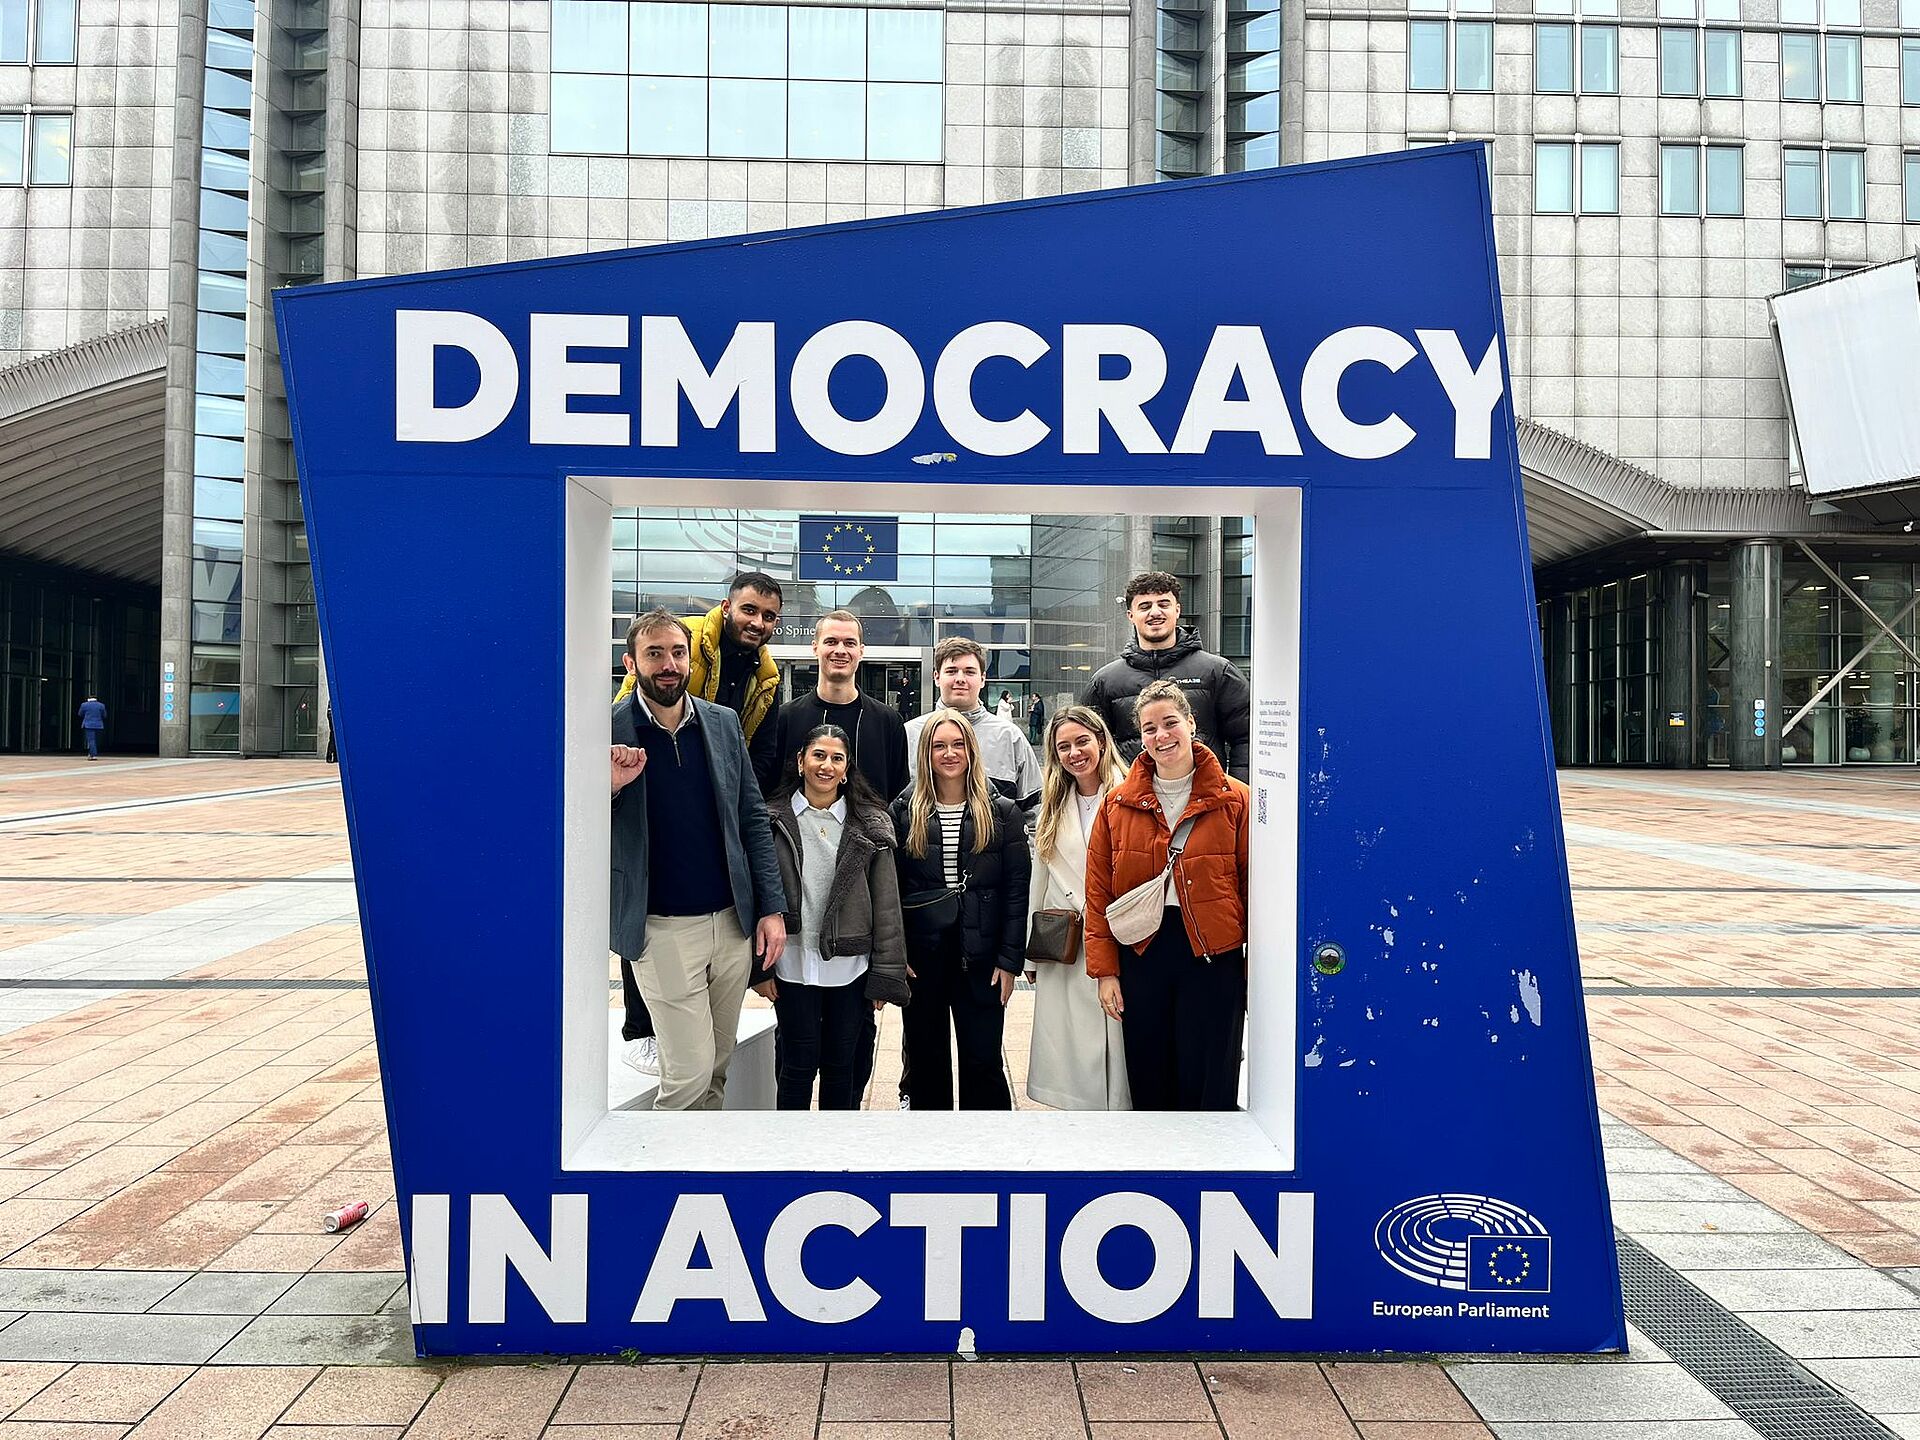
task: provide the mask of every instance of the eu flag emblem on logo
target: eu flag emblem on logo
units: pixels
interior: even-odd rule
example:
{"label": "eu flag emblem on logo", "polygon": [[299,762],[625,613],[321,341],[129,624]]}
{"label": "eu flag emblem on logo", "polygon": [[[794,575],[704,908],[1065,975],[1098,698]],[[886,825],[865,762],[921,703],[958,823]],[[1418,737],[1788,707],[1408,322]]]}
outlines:
{"label": "eu flag emblem on logo", "polygon": [[1551,1238],[1543,1235],[1478,1234],[1467,1237],[1469,1257],[1467,1289],[1471,1292],[1548,1293],[1551,1287]]}
{"label": "eu flag emblem on logo", "polygon": [[898,517],[802,516],[799,521],[797,579],[817,581],[892,581],[898,579]]}

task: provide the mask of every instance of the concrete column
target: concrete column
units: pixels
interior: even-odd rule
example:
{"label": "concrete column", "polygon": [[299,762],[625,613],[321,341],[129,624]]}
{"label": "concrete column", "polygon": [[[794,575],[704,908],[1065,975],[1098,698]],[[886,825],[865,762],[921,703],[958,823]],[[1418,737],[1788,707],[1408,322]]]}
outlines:
{"label": "concrete column", "polygon": [[1280,158],[1282,166],[1305,162],[1305,118],[1306,0],[1283,0],[1280,11],[1281,50],[1280,55]]}
{"label": "concrete column", "polygon": [[1132,0],[1130,8],[1129,131],[1129,181],[1133,184],[1146,184],[1155,181],[1157,170],[1157,94],[1158,22],[1156,0]]}
{"label": "concrete column", "polygon": [[1218,654],[1222,649],[1223,583],[1222,553],[1224,540],[1222,517],[1210,516],[1205,518],[1204,538],[1200,542],[1203,548],[1198,567],[1199,580],[1195,606],[1199,613],[1198,622],[1203,647]]}
{"label": "concrete column", "polygon": [[1730,608],[1731,689],[1729,718],[1731,767],[1736,770],[1780,768],[1780,730],[1784,721],[1780,659],[1782,547],[1779,541],[1752,540],[1737,542],[1730,553]]}
{"label": "concrete column", "polygon": [[1571,679],[1570,657],[1571,599],[1562,594],[1545,603],[1546,616],[1542,637],[1550,728],[1556,765],[1569,765],[1572,759],[1571,712]]}
{"label": "concrete column", "polygon": [[[1669,768],[1698,768],[1705,764],[1704,747],[1707,719],[1705,700],[1705,616],[1699,599],[1706,589],[1706,566],[1700,561],[1671,563],[1662,570],[1660,638],[1660,704],[1648,721],[1657,729],[1656,760]],[[1682,724],[1672,723],[1677,715]]]}

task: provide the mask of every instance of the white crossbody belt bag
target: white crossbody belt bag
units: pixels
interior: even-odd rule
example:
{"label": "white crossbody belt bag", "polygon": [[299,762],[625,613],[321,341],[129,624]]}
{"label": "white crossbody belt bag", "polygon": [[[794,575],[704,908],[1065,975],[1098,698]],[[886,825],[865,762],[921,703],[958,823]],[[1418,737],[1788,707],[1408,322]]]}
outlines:
{"label": "white crossbody belt bag", "polygon": [[1171,835],[1165,868],[1154,877],[1130,889],[1110,902],[1106,911],[1107,927],[1115,940],[1128,945],[1138,945],[1151,939],[1160,927],[1173,871],[1198,816],[1194,815],[1182,820]]}

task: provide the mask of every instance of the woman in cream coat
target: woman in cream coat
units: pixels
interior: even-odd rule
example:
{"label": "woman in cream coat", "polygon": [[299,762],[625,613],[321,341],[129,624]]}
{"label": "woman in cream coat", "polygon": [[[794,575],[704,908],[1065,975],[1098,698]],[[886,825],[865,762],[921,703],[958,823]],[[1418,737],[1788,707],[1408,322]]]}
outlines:
{"label": "woman in cream coat", "polygon": [[[1097,982],[1086,973],[1084,943],[1069,963],[1030,964],[1028,972],[1036,991],[1027,1085],[1029,1098],[1040,1105],[1069,1110],[1125,1110],[1131,1108],[1121,1026],[1102,1011]],[[1042,793],[1034,839],[1029,918],[1042,909],[1071,909],[1084,913],[1087,840],[1105,795],[1126,773],[1104,720],[1092,708],[1071,705],[1052,717],[1045,736]]]}

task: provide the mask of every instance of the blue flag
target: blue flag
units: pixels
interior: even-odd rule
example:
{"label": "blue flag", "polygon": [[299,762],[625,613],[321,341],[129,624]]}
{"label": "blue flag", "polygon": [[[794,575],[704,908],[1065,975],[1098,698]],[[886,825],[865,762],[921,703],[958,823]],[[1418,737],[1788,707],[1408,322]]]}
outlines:
{"label": "blue flag", "polygon": [[1467,1237],[1469,1257],[1467,1290],[1474,1292],[1546,1293],[1551,1290],[1551,1239],[1546,1235],[1478,1234]]}
{"label": "blue flag", "polygon": [[892,581],[898,579],[898,517],[804,516],[800,517],[796,579],[816,581]]}

